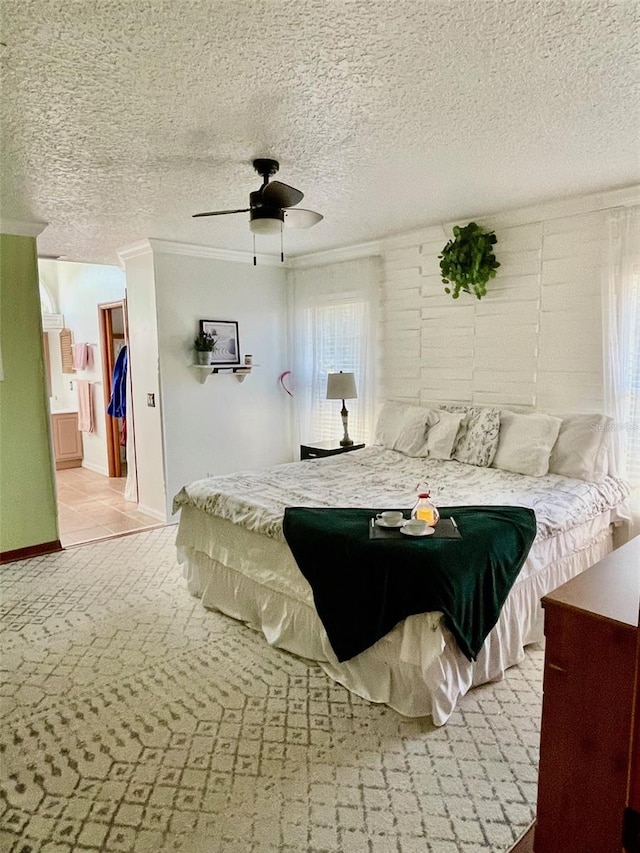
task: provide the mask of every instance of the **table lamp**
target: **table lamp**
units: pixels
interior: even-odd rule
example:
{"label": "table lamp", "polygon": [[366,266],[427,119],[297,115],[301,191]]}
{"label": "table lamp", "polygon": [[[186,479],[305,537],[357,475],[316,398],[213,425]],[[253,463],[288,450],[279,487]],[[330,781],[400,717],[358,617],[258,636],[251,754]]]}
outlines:
{"label": "table lamp", "polygon": [[345,399],[356,399],[357,395],[354,374],[349,372],[328,373],[326,399],[330,400],[337,399],[342,399],[342,405],[341,414],[344,431],[344,435],[340,443],[341,446],[349,446],[353,445],[353,441],[349,438],[348,431],[348,413],[345,403]]}

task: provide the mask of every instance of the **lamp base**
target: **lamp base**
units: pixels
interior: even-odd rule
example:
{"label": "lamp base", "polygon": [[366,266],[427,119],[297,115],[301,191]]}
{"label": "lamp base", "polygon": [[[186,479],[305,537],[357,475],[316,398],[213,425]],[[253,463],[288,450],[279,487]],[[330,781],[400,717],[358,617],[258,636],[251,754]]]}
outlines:
{"label": "lamp base", "polygon": [[340,446],[345,447],[353,445],[353,442],[350,438],[348,434],[348,412],[345,405],[345,401],[343,399],[342,402],[341,417],[343,425],[343,437],[340,442]]}

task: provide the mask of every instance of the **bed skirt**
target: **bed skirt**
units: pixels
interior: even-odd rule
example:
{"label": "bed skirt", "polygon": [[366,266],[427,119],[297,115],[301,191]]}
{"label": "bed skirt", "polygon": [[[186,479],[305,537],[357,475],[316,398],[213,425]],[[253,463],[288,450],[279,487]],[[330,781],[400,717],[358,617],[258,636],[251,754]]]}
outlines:
{"label": "bed skirt", "polygon": [[525,646],[543,638],[543,614],[539,598],[605,557],[612,549],[612,510],[552,538],[535,542],[519,576],[506,601],[497,624],[489,634],[476,661],[471,663],[460,651],[438,612],[410,616],[367,650],[348,661],[339,664],[313,604],[311,589],[297,568],[286,543],[255,533],[192,507],[183,507],[177,541],[178,555],[190,592],[201,599],[204,607],[216,609],[262,632],[268,643],[318,663],[331,678],[367,701],[386,704],[406,717],[431,716],[435,725],[444,725],[458,701],[471,687],[501,678],[505,670],[523,660]]}

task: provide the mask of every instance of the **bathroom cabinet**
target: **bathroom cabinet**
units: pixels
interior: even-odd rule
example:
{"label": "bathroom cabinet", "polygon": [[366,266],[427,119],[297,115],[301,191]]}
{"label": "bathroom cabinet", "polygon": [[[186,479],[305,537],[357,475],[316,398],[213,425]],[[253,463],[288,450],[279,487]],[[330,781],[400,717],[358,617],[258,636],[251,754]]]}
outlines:
{"label": "bathroom cabinet", "polygon": [[56,470],[76,467],[80,467],[82,463],[83,451],[82,436],[78,429],[78,417],[77,412],[53,412],[51,416],[53,449]]}

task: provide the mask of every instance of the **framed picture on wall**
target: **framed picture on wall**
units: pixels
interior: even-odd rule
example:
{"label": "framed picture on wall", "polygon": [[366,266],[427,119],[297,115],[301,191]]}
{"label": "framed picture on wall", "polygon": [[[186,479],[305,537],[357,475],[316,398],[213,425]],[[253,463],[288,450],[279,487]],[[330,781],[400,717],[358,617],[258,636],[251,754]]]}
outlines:
{"label": "framed picture on wall", "polygon": [[240,355],[238,325],[237,321],[200,319],[200,332],[211,335],[214,339],[214,347],[211,364],[231,367],[240,365]]}

